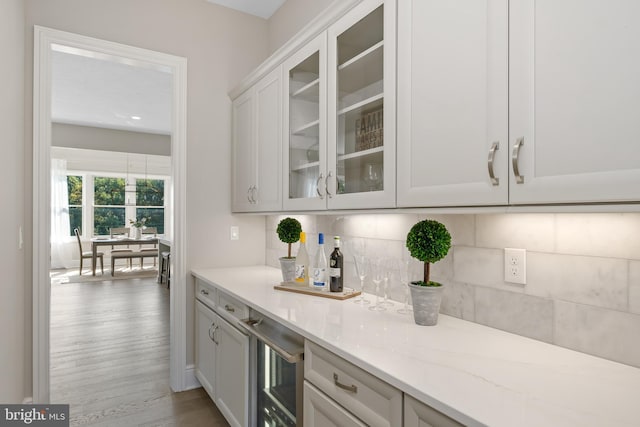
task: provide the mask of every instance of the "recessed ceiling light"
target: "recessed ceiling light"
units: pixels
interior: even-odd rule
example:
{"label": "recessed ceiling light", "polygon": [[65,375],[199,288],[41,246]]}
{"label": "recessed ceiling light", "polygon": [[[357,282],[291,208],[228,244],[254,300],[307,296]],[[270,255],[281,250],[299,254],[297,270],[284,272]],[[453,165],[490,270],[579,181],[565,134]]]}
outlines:
{"label": "recessed ceiling light", "polygon": [[141,117],[139,116],[131,116],[130,118],[133,120],[141,120]]}

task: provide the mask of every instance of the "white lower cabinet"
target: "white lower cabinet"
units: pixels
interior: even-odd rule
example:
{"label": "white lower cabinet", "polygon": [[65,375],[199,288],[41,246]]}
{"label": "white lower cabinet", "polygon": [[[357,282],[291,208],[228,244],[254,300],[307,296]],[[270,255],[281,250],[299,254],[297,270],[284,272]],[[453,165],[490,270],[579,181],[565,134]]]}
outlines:
{"label": "white lower cabinet", "polygon": [[[396,427],[402,425],[402,392],[394,387],[310,341],[305,341],[305,382],[314,385],[324,397],[332,404],[343,408],[345,412],[366,425],[377,427]],[[317,422],[314,426],[331,426],[330,420],[325,422],[323,413],[328,407],[328,402],[318,403],[318,399],[307,399],[305,394],[304,417],[306,426],[307,417],[315,417]],[[361,424],[346,424],[350,425],[363,425]],[[309,416],[306,411],[312,412]],[[305,386],[305,393],[308,387]]]}
{"label": "white lower cabinet", "polygon": [[307,381],[304,381],[304,421],[303,425],[306,427],[362,427],[367,426]]}
{"label": "white lower cabinet", "polygon": [[404,427],[462,427],[463,425],[408,395],[404,394]]}
{"label": "white lower cabinet", "polygon": [[240,332],[223,319],[219,318],[219,327],[216,332],[217,349],[216,362],[217,385],[215,399],[216,404],[231,426],[248,426],[248,420],[249,403],[248,378],[249,348],[249,337]]}
{"label": "white lower cabinet", "polygon": [[212,331],[215,326],[216,314],[209,308],[199,301],[196,301],[196,362],[195,369],[196,377],[212,399],[215,399],[215,392],[214,388],[215,380],[215,365],[216,345],[212,338],[213,336]]}
{"label": "white lower cabinet", "polygon": [[[196,349],[195,372],[197,378],[231,426],[236,427],[244,427],[249,425],[249,338],[237,329],[230,323],[201,301],[196,300]],[[244,313],[244,307],[238,307],[231,305],[222,294],[219,300],[223,302],[223,307],[218,307],[209,300],[207,302],[217,307],[220,312]],[[216,290],[204,288],[198,281],[198,290],[212,293]],[[228,318],[233,319],[233,315],[225,314]]]}

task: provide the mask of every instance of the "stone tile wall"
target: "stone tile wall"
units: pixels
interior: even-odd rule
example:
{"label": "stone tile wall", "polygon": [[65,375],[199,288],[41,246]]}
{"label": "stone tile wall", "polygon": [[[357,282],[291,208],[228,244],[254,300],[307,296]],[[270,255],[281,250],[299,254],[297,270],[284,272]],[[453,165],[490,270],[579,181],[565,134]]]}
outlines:
{"label": "stone tile wall", "polygon": [[[445,224],[452,235],[452,248],[446,258],[432,266],[433,279],[446,284],[442,309],[443,313],[524,336],[640,367],[640,214],[634,213],[614,214],[487,214],[465,215],[378,214],[340,216],[332,215],[290,215],[299,219],[308,235],[308,249],[312,260],[317,247],[317,232],[325,232],[327,256],[332,248],[332,236],[340,235],[344,243],[346,286],[358,287],[352,256],[355,248],[362,248],[370,259],[401,259],[407,256],[404,244],[407,232],[415,222],[425,218],[435,219]],[[527,249],[527,285],[515,285],[504,281],[504,251],[506,247]],[[266,221],[267,265],[279,266],[278,257],[286,255],[286,245],[280,242],[275,231],[281,216],[269,216]],[[406,286],[400,283],[398,271],[393,270],[388,297],[396,301],[404,301]],[[412,280],[421,277],[421,264],[414,261],[412,265]],[[365,283],[365,292],[374,293],[373,285],[368,279]]]}

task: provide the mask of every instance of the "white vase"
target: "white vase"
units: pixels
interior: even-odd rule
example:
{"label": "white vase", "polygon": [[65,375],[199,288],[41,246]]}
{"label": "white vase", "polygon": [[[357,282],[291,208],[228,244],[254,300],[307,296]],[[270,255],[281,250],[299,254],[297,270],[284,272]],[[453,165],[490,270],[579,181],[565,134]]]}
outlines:
{"label": "white vase", "polygon": [[440,308],[442,296],[443,286],[422,286],[416,285],[412,283],[408,285],[411,291],[414,319],[415,323],[419,325],[430,326],[437,325],[438,315]]}
{"label": "white vase", "polygon": [[142,235],[142,229],[138,227],[134,227],[134,239],[141,239]]}

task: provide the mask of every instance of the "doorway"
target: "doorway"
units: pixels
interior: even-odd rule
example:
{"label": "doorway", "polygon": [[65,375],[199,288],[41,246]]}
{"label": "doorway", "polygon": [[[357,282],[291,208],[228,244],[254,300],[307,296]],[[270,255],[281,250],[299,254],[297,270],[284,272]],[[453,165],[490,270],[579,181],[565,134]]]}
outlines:
{"label": "doorway", "polygon": [[164,67],[171,75],[171,177],[168,194],[168,205],[173,213],[166,227],[166,234],[172,243],[172,285],[170,289],[169,329],[170,341],[170,385],[173,391],[181,391],[190,388],[192,372],[186,365],[186,264],[185,260],[186,210],[185,206],[186,184],[186,59],[175,56],[47,28],[36,26],[34,30],[34,97],[33,222],[33,403],[48,403],[50,398],[49,334],[50,312],[50,283],[51,251],[50,247],[51,225],[51,162],[52,128],[51,104],[52,94],[52,52],[57,49],[76,49],[100,57],[120,58],[125,62],[151,67]]}

